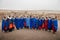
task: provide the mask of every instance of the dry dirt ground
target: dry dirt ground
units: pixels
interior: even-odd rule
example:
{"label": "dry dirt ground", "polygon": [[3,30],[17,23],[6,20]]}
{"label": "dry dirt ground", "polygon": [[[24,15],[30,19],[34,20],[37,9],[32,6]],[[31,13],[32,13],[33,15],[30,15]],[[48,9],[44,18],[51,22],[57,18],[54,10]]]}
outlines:
{"label": "dry dirt ground", "polygon": [[[17,30],[15,29],[13,32],[8,32],[8,33],[1,32],[1,26],[0,26],[0,40],[60,40],[60,25],[59,24],[60,24],[60,20],[58,24],[58,31],[56,32],[56,34],[54,34],[52,32],[44,31],[43,30],[34,30],[32,29],[31,31],[30,29],[20,29],[20,30]],[[0,25],[1,25],[1,24]]]}

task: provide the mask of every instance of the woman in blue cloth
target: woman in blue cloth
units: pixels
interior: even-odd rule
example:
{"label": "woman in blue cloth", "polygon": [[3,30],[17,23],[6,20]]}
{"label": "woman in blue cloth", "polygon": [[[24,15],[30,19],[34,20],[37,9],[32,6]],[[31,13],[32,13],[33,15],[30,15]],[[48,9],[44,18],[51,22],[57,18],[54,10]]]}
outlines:
{"label": "woman in blue cloth", "polygon": [[33,18],[34,17],[30,16],[30,29],[34,28],[33,27]]}
{"label": "woman in blue cloth", "polygon": [[15,18],[15,25],[17,30],[21,29],[20,28],[19,23],[19,19],[17,15]]}
{"label": "woman in blue cloth", "polygon": [[50,16],[48,19],[48,30],[51,31],[52,29],[52,18]]}
{"label": "woman in blue cloth", "polygon": [[11,19],[12,23],[12,27],[13,25],[12,30],[14,30],[15,26],[15,17],[13,15]]}
{"label": "woman in blue cloth", "polygon": [[6,17],[4,16],[2,20],[2,31],[7,32],[8,30],[7,31],[6,21]]}
{"label": "woman in blue cloth", "polygon": [[9,28],[9,32],[12,32],[13,30],[13,20],[11,16],[8,17]]}
{"label": "woman in blue cloth", "polygon": [[52,27],[53,33],[57,32],[58,26],[58,21],[56,16],[54,19],[53,17],[52,23]]}
{"label": "woman in blue cloth", "polygon": [[38,21],[39,24],[38,29],[41,30],[42,26],[42,19],[43,18],[39,17],[39,23]]}
{"label": "woman in blue cloth", "polygon": [[42,24],[41,29],[45,30],[44,29],[45,25],[44,24],[45,20],[43,16],[41,22]]}
{"label": "woman in blue cloth", "polygon": [[18,23],[20,28],[23,29],[24,25],[24,19],[25,18],[21,17],[20,16],[19,21]]}
{"label": "woman in blue cloth", "polygon": [[39,20],[38,19],[40,18],[36,17],[35,20],[36,18],[35,23],[36,24],[35,28],[38,29],[39,24]]}
{"label": "woman in blue cloth", "polygon": [[32,19],[32,25],[33,29],[36,29],[36,18],[34,16]]}
{"label": "woman in blue cloth", "polygon": [[30,28],[30,18],[31,17],[27,16],[26,21],[26,28]]}

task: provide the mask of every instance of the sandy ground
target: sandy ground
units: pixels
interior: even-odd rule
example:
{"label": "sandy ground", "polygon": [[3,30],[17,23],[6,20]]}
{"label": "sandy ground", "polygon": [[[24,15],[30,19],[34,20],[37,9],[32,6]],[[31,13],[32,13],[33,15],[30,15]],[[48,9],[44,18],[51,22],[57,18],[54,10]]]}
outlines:
{"label": "sandy ground", "polygon": [[[52,32],[44,31],[43,30],[30,30],[30,29],[20,29],[20,30],[15,30],[13,32],[8,32],[8,33],[1,32],[1,26],[0,26],[0,40],[60,40],[60,25],[59,24],[60,24],[60,20],[58,24],[58,31],[56,32],[56,34],[54,34]],[[1,24],[0,25],[1,25]]]}

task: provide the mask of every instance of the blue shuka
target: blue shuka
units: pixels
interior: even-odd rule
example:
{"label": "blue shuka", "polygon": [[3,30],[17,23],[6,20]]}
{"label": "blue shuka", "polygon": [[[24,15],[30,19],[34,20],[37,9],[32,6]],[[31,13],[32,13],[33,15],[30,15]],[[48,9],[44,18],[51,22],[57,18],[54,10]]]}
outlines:
{"label": "blue shuka", "polygon": [[58,27],[58,20],[56,19],[55,18],[52,22],[56,31],[57,31]]}
{"label": "blue shuka", "polygon": [[30,17],[26,18],[26,25],[29,29],[30,27],[30,18],[28,18]]}
{"label": "blue shuka", "polygon": [[6,26],[9,31],[9,23],[10,25],[8,17],[6,21]]}
{"label": "blue shuka", "polygon": [[34,28],[33,27],[33,18],[30,18],[30,29]]}
{"label": "blue shuka", "polygon": [[38,23],[39,25],[37,26],[41,27],[42,25],[42,19],[40,18]]}
{"label": "blue shuka", "polygon": [[44,22],[45,24],[45,19],[43,17],[41,21],[42,25],[41,28],[44,29],[45,27]]}
{"label": "blue shuka", "polygon": [[38,24],[39,26],[38,21],[39,23],[38,18],[34,18],[36,19],[35,22],[35,26],[36,24],[35,28],[38,29]]}
{"label": "blue shuka", "polygon": [[48,19],[48,29],[51,30],[52,28],[52,19],[50,19],[52,18]]}
{"label": "blue shuka", "polygon": [[12,18],[11,20],[14,25],[15,23],[15,18]]}
{"label": "blue shuka", "polygon": [[36,26],[36,18],[31,18],[30,21],[30,28],[34,28],[35,30]]}
{"label": "blue shuka", "polygon": [[32,21],[33,25],[32,23],[34,30],[36,27],[36,18],[33,18]]}
{"label": "blue shuka", "polygon": [[43,24],[45,20],[43,17],[41,20],[41,24]]}
{"label": "blue shuka", "polygon": [[21,28],[19,26],[19,22],[18,24],[19,20],[18,18],[15,18],[15,25],[17,29]]}
{"label": "blue shuka", "polygon": [[19,18],[19,22],[18,23],[20,28],[23,28],[24,26],[24,18]]}
{"label": "blue shuka", "polygon": [[2,30],[3,32],[6,26],[6,31],[8,29],[9,25],[8,21],[4,19],[2,19]]}
{"label": "blue shuka", "polygon": [[2,31],[4,31],[4,27],[6,24],[6,20],[2,19]]}

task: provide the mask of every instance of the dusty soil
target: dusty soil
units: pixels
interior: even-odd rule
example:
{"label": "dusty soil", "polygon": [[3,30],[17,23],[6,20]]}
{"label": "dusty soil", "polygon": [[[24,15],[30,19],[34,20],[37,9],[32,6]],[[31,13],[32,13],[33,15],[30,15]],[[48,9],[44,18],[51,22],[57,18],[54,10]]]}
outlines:
{"label": "dusty soil", "polygon": [[29,29],[24,29],[16,30],[16,28],[13,32],[9,32],[7,33],[1,32],[1,22],[0,25],[0,40],[60,40],[60,24],[59,26],[60,22],[59,20],[58,27],[58,32],[57,30],[56,34],[54,34],[51,32],[40,30],[35,30],[31,29],[33,30]]}

